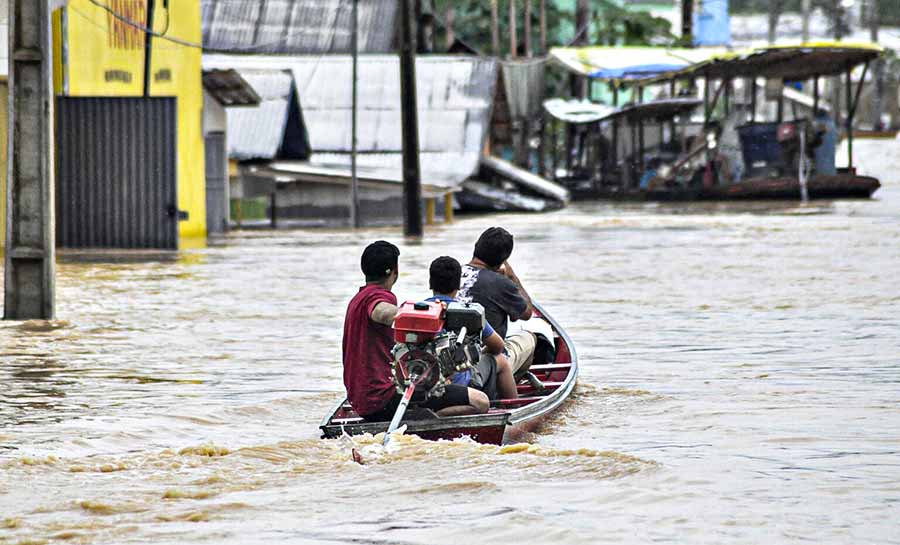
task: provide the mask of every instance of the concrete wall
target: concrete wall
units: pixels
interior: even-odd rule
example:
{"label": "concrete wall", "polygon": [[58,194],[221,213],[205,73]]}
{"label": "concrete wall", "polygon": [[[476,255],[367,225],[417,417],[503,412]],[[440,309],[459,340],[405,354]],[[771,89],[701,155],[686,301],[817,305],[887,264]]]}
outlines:
{"label": "concrete wall", "polygon": [[227,116],[226,109],[214,98],[204,90],[203,95],[203,132],[204,136],[214,132],[227,133]]}
{"label": "concrete wall", "polygon": [[[284,223],[292,223],[300,225],[345,226],[349,224],[349,194],[347,184],[341,183],[332,184],[313,182],[298,182],[289,184],[280,184],[277,189],[276,206],[278,220]],[[359,192],[361,224],[365,226],[393,226],[402,224],[402,198],[396,190],[390,190],[361,187]],[[443,200],[439,198],[435,213],[440,219],[443,215]]]}

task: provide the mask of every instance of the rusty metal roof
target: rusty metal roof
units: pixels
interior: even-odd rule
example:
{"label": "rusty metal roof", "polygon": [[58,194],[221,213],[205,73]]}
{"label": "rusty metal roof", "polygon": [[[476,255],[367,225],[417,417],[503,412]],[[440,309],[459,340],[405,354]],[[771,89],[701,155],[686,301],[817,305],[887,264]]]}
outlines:
{"label": "rusty metal roof", "polygon": [[861,64],[872,61],[883,54],[883,49],[874,44],[829,43],[826,42],[785,46],[771,46],[740,52],[734,52],[718,55],[705,62],[696,64],[676,73],[677,76],[697,75],[718,79],[749,77],[763,77],[769,79],[782,79],[801,80],[817,77],[839,75]]}
{"label": "rusty metal roof", "polygon": [[256,106],[260,104],[261,98],[244,78],[235,70],[216,70],[203,70],[202,83],[207,92],[221,104],[226,107],[243,106]]}
{"label": "rusty metal roof", "polygon": [[[449,187],[457,185],[477,171],[489,122],[497,69],[494,60],[457,56],[418,57],[416,65],[419,120],[420,158],[423,182]],[[332,165],[348,165],[350,161],[352,105],[351,74],[352,65],[350,56],[290,57],[204,55],[204,68],[236,68],[242,73],[249,68],[290,69],[295,78],[312,151],[311,162]],[[391,173],[398,179],[402,171],[401,119],[398,56],[366,55],[359,59],[358,166]]]}
{"label": "rusty metal roof", "polygon": [[[209,51],[234,53],[291,54],[350,53],[352,0],[201,0],[203,39],[204,48]],[[359,51],[366,53],[387,53],[393,50],[398,9],[396,0],[359,0]]]}

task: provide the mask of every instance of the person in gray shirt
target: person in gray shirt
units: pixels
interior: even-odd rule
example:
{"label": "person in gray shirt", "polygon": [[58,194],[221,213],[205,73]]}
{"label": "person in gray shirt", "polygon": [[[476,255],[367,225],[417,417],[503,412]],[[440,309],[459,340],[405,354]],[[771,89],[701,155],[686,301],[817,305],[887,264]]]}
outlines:
{"label": "person in gray shirt", "polygon": [[476,302],[484,307],[487,321],[500,336],[504,338],[504,348],[513,371],[517,379],[525,376],[532,362],[537,339],[533,333],[522,331],[506,337],[509,321],[527,320],[531,318],[533,313],[533,305],[530,297],[508,261],[514,246],[513,236],[503,228],[491,227],[482,233],[475,245],[472,260],[462,268],[461,282],[457,299],[463,302]]}

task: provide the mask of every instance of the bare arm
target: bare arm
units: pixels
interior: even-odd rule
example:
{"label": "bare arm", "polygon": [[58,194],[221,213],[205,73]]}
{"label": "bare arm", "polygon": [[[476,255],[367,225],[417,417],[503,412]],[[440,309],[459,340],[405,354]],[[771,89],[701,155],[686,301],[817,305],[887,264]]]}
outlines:
{"label": "bare arm", "polygon": [[384,302],[379,302],[374,308],[369,318],[376,322],[391,327],[395,317],[398,311],[398,307],[390,303]]}
{"label": "bare arm", "polygon": [[504,342],[502,338],[494,331],[488,338],[484,339],[485,350],[489,353],[494,355],[498,355],[502,353],[504,348]]}
{"label": "bare arm", "polygon": [[501,270],[502,274],[503,274],[512,281],[517,288],[519,293],[526,302],[526,308],[520,316],[516,317],[512,317],[513,321],[522,320],[527,320],[531,318],[533,314],[533,306],[532,301],[529,295],[522,285],[519,279],[508,262],[505,262]]}

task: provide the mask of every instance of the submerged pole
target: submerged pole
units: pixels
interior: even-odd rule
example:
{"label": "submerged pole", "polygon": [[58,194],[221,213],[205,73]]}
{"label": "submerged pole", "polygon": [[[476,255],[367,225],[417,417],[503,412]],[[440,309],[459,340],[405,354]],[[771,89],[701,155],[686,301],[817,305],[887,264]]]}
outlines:
{"label": "submerged pole", "polygon": [[358,4],[359,0],[353,0],[352,9],[352,29],[351,36],[352,58],[352,111],[351,134],[351,187],[350,220],[351,227],[360,228],[358,185],[357,167],[358,127]]}
{"label": "submerged pole", "polygon": [[400,66],[403,173],[403,206],[404,236],[421,237],[423,232],[421,208],[421,193],[416,89],[415,74],[415,41],[412,29],[410,0],[401,0],[401,43]]}
{"label": "submerged pole", "polygon": [[9,34],[10,38],[8,139],[10,152],[7,168],[7,201],[4,300],[4,320],[51,319],[55,317],[55,219],[53,91],[51,81],[51,51],[50,12],[48,0],[10,0],[9,5]]}
{"label": "submerged pole", "polygon": [[757,104],[758,86],[757,81],[755,77],[751,77],[751,81],[750,85],[751,89],[751,106],[750,119],[752,123],[756,121]]}
{"label": "submerged pole", "polygon": [[817,114],[819,107],[820,98],[819,93],[819,80],[818,76],[813,78],[813,116],[814,118]]}

